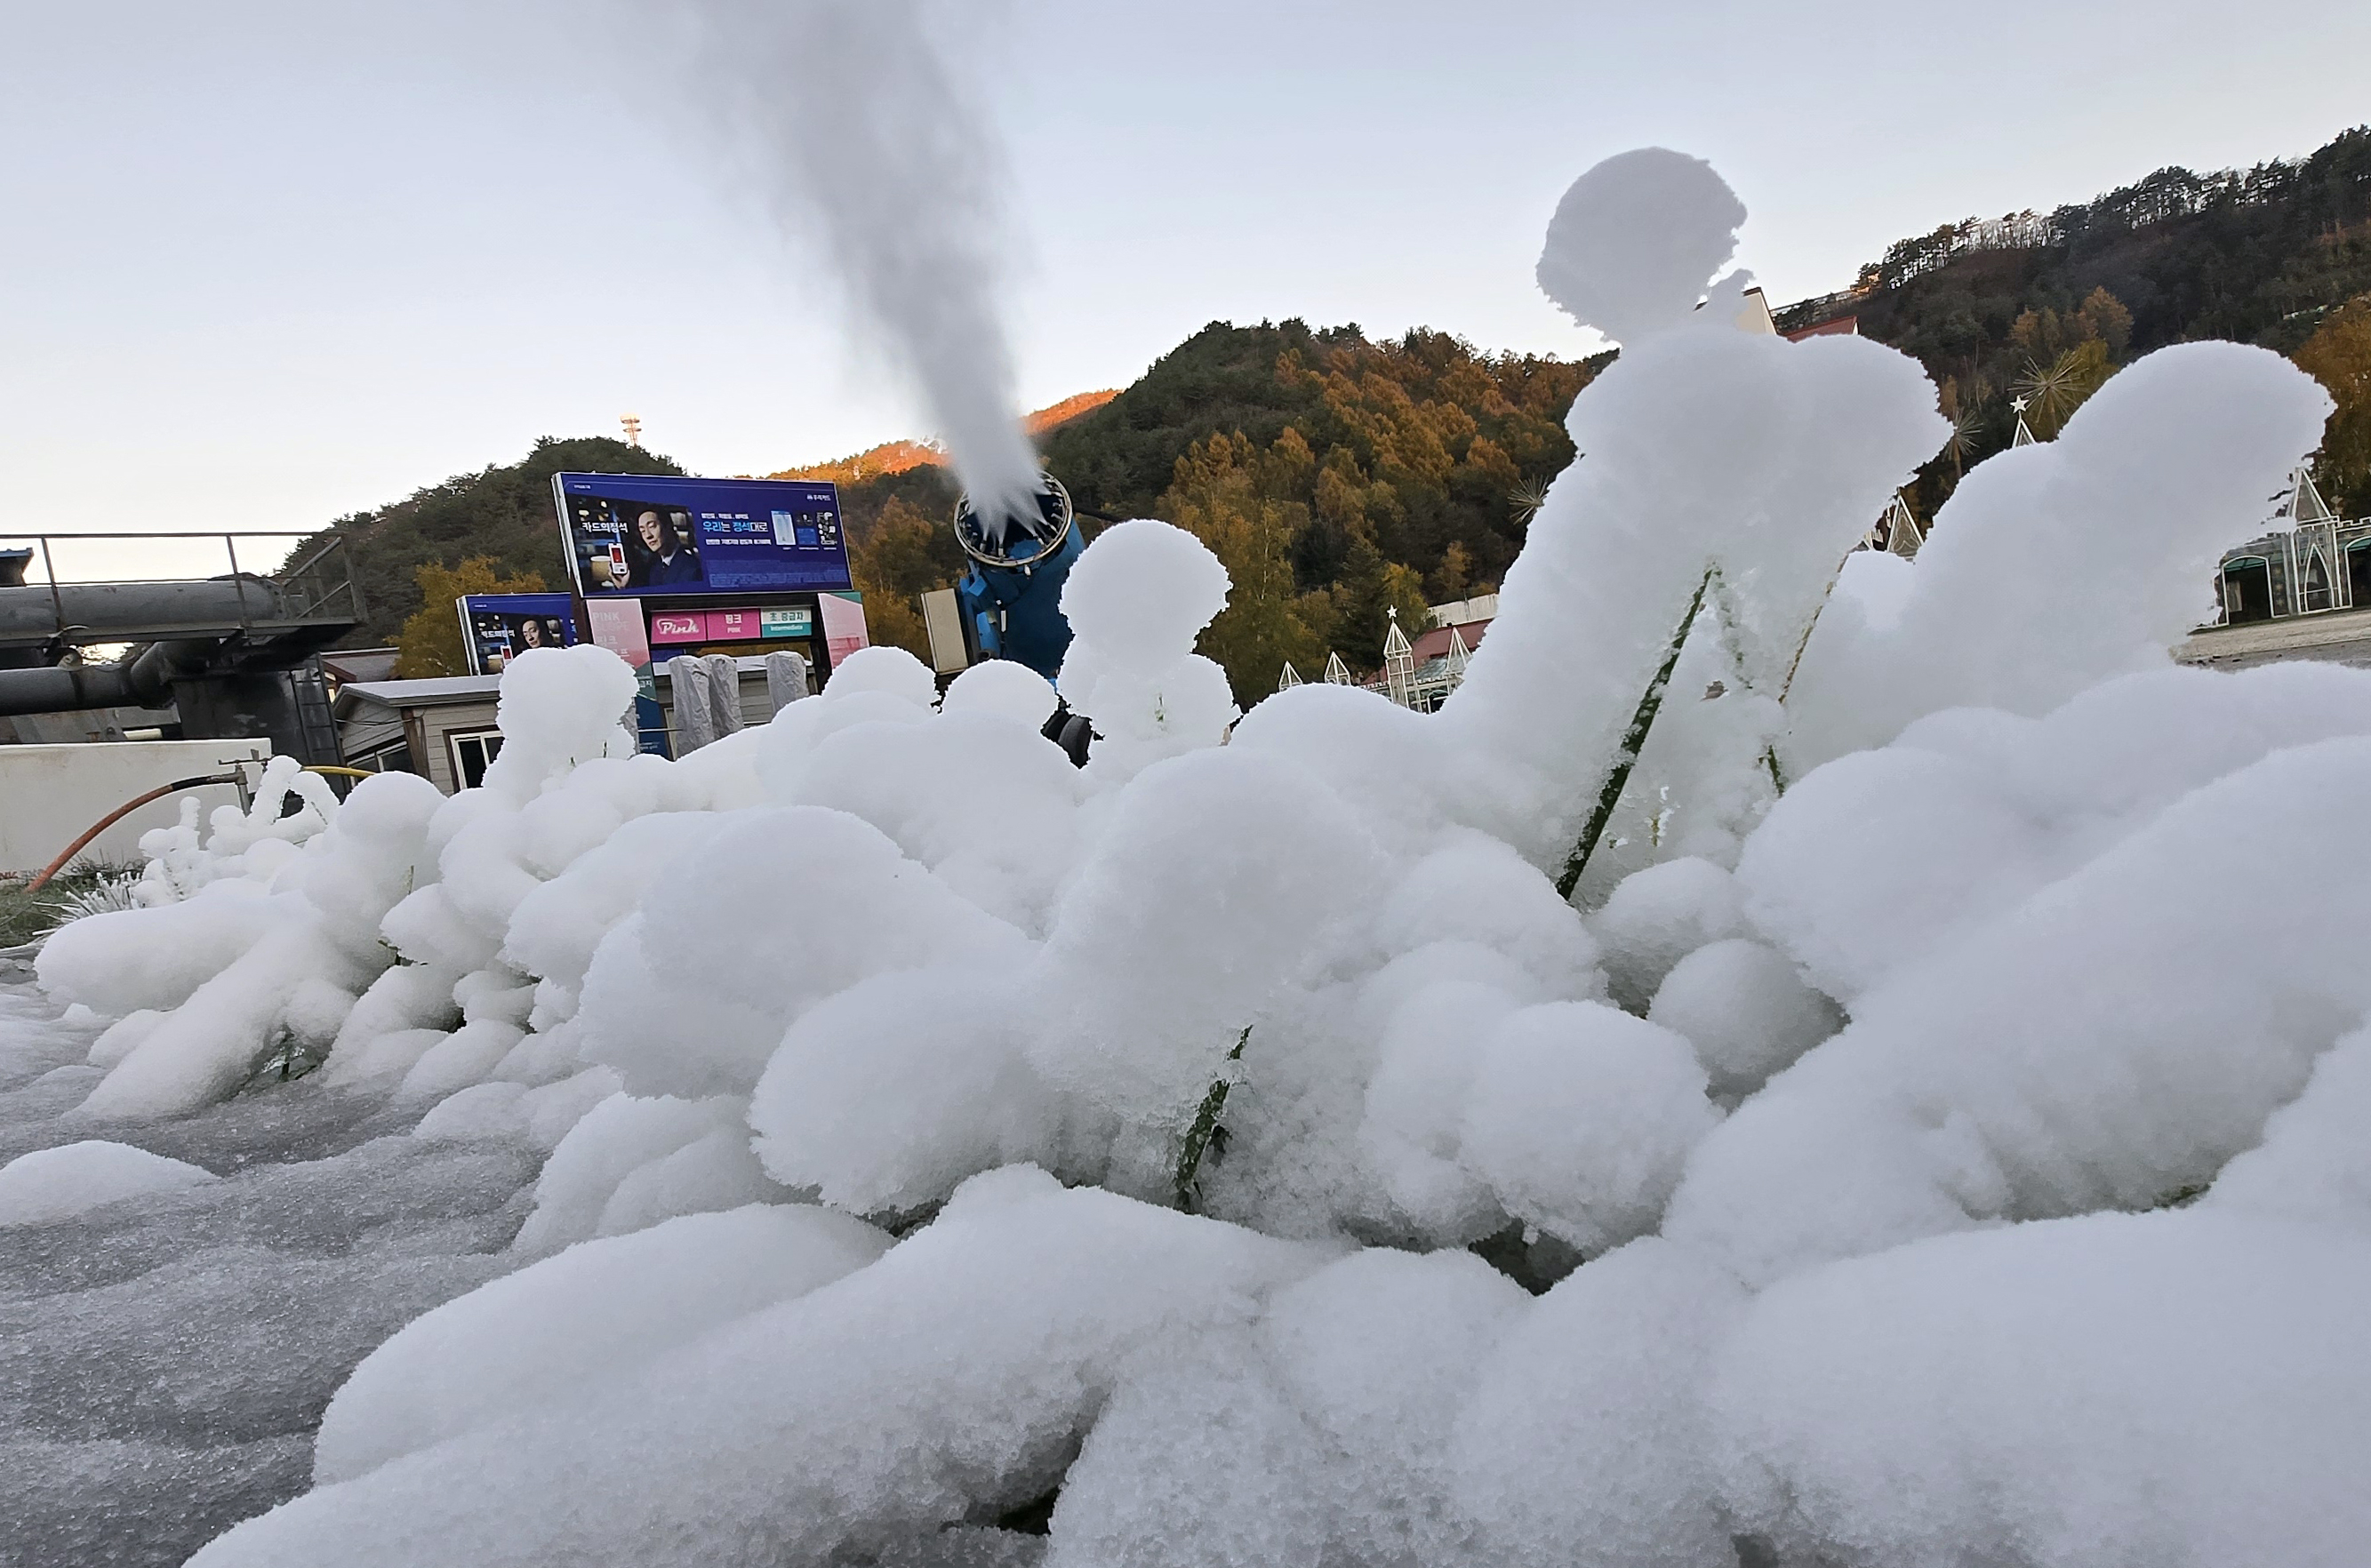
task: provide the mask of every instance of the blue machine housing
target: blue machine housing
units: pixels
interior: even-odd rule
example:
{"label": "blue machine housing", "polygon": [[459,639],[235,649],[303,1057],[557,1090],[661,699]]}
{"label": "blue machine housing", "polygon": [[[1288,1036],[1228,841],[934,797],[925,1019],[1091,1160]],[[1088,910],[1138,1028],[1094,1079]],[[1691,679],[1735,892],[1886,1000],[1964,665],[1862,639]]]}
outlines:
{"label": "blue machine housing", "polygon": [[957,503],[954,519],[956,537],[971,560],[954,589],[963,617],[966,651],[973,662],[999,657],[1025,664],[1050,680],[1058,674],[1072,634],[1059,608],[1063,582],[1085,547],[1067,491],[1050,474],[1041,474],[1036,517],[1003,518],[1000,535],[983,523],[967,495]]}

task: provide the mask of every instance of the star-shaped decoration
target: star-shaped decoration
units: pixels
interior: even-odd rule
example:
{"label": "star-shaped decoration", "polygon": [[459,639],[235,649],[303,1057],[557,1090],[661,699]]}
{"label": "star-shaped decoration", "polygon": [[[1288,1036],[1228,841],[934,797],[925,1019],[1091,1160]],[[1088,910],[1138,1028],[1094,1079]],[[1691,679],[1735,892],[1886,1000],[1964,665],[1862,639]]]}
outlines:
{"label": "star-shaped decoration", "polygon": [[2022,395],[2012,398],[2012,409],[2020,415],[2026,410],[2029,405],[2029,399]]}

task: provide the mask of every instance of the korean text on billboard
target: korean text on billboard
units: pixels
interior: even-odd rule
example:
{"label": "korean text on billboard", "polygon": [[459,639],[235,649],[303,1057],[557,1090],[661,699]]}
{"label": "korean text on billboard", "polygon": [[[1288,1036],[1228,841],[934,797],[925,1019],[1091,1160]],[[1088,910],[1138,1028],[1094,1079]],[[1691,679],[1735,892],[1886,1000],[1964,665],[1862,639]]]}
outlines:
{"label": "korean text on billboard", "polygon": [[562,473],[554,476],[554,491],[574,580],[585,596],[675,595],[847,588],[850,582],[836,486],[822,482]]}

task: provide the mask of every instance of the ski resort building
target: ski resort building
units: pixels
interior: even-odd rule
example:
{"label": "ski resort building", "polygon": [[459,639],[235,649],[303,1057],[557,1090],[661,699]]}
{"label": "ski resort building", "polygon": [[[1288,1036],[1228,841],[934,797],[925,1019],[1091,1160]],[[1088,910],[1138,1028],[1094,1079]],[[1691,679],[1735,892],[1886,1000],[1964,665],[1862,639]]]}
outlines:
{"label": "ski resort building", "polygon": [[2175,651],[2183,663],[2223,668],[2241,668],[2282,659],[2310,658],[2371,667],[2371,519],[2342,520],[2328,508],[2307,472],[2298,470],[2265,533],[2226,553],[2217,574],[2215,618]]}
{"label": "ski resort building", "polygon": [[[1497,613],[1498,596],[1493,594],[1429,607],[1431,626],[1407,644],[1406,705],[1425,712],[1436,709],[1463,681],[1468,656],[1479,646]],[[1387,639],[1386,676],[1390,672],[1390,646]]]}
{"label": "ski resort building", "polygon": [[2277,618],[2304,617],[2371,605],[2371,519],[2349,523],[2338,519],[2327,507],[2308,474],[2300,470],[2266,533],[2226,554],[2218,577],[2216,626],[2238,626]]}

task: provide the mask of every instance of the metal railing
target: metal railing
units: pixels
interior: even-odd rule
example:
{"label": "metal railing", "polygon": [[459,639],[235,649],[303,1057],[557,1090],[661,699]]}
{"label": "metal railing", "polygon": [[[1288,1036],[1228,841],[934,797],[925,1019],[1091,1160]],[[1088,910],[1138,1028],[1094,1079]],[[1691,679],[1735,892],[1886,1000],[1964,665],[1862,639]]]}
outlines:
{"label": "metal railing", "polygon": [[[41,580],[0,582],[0,588],[46,588],[58,643],[110,640],[69,614],[68,599],[86,597],[85,591],[218,583],[229,586],[227,613],[214,609],[184,627],[157,626],[156,632],[233,629],[246,635],[258,628],[339,620],[359,623],[364,618],[364,605],[345,534],[333,530],[249,530],[217,533],[147,532],[0,535],[0,552],[40,557]],[[58,546],[96,542],[159,544],[220,542],[226,573],[163,577],[125,572],[92,579],[61,574]],[[266,574],[241,570],[237,548],[239,540],[319,540],[319,547],[295,559],[294,548]]]}
{"label": "metal railing", "polygon": [[[299,560],[283,564],[275,578],[290,608],[301,618],[327,618],[335,614],[360,623],[366,616],[359,583],[354,575],[348,537],[341,532],[331,530],[310,536],[324,538],[320,548]],[[331,567],[337,568],[334,582],[330,575]]]}

